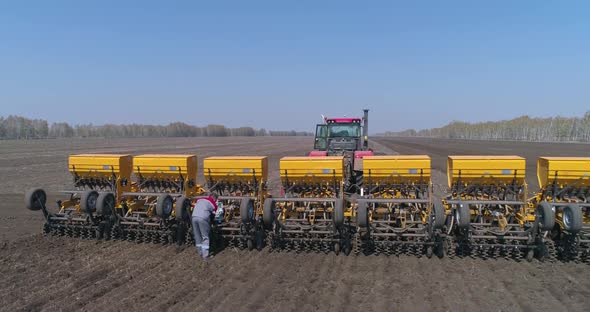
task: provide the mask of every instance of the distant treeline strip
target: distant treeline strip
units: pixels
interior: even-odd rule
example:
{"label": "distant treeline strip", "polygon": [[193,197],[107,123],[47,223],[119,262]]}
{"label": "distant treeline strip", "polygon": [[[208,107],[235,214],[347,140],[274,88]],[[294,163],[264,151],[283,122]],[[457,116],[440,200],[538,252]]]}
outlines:
{"label": "distant treeline strip", "polygon": [[590,110],[582,117],[564,118],[566,117],[533,118],[526,116],[519,117],[514,119],[494,122],[466,123],[466,122],[454,121],[440,128],[427,129],[417,131],[413,129],[397,132],[387,132],[383,135],[390,136],[424,137],[470,139],[493,140],[513,140],[547,142],[590,142]]}
{"label": "distant treeline strip", "polygon": [[257,129],[250,127],[228,128],[222,125],[210,125],[203,127],[194,126],[179,122],[171,123],[167,125],[143,125],[139,124],[121,125],[108,124],[98,126],[90,124],[86,125],[78,125],[72,126],[67,123],[62,122],[49,124],[46,120],[38,119],[30,119],[18,116],[9,116],[6,118],[0,116],[0,139],[33,139],[56,138],[85,137],[214,137],[237,136],[306,136],[314,134],[307,132],[285,131],[268,131],[264,129]]}

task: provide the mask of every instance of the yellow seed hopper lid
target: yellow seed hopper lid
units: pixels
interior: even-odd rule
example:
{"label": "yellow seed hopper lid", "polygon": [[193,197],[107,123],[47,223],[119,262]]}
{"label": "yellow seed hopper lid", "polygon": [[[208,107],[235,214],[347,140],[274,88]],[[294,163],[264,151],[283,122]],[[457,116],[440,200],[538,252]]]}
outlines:
{"label": "yellow seed hopper lid", "polygon": [[206,181],[252,181],[253,179],[266,181],[268,176],[268,161],[266,156],[221,156],[219,157],[209,157],[204,159],[203,164],[203,170]]}
{"label": "yellow seed hopper lid", "polygon": [[283,157],[280,161],[280,175],[283,182],[287,181],[292,182],[333,182],[335,178],[338,181],[343,180],[344,172],[344,156],[328,156],[326,157]]}
{"label": "yellow seed hopper lid", "polygon": [[397,183],[398,182],[416,182],[420,181],[429,182],[431,174],[431,160],[429,156],[425,155],[391,155],[387,156],[365,156],[363,159],[363,177],[364,181],[372,183],[381,182]]}
{"label": "yellow seed hopper lid", "polygon": [[70,172],[81,177],[111,177],[114,173],[115,176],[129,179],[132,171],[132,158],[130,155],[122,154],[79,154],[75,155],[70,155],[68,161],[68,167]]}
{"label": "yellow seed hopper lid", "polygon": [[561,186],[567,185],[586,186],[590,186],[590,157],[539,157],[537,164],[537,175],[540,187],[542,188],[556,181]]}
{"label": "yellow seed hopper lid", "polygon": [[146,154],[133,157],[133,170],[136,175],[140,175],[146,178],[170,178],[172,179],[179,178],[181,174],[186,180],[186,178],[195,180],[197,173],[197,156],[184,154]]}
{"label": "yellow seed hopper lid", "polygon": [[525,176],[526,162],[525,158],[518,156],[491,156],[485,155],[483,156],[449,156],[447,164],[447,172],[449,187],[453,185],[460,177],[462,183],[467,184],[472,183],[476,184],[491,183],[511,183],[516,177],[516,184],[525,184]]}

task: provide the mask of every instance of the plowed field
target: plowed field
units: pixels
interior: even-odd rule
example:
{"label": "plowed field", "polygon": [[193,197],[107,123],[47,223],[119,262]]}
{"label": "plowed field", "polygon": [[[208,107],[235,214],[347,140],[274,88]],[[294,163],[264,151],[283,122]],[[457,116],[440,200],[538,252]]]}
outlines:
{"label": "plowed field", "polygon": [[[225,249],[208,262],[201,261],[193,248],[178,249],[172,246],[111,241],[100,242],[70,238],[44,237],[40,234],[43,221],[41,213],[26,211],[21,195],[27,187],[38,186],[54,191],[67,190],[70,180],[66,164],[67,154],[87,152],[130,153],[195,153],[201,158],[212,155],[268,155],[271,175],[270,186],[276,191],[278,184],[278,159],[285,155],[296,156],[303,155],[313,143],[311,138],[274,138],[223,138],[42,140],[38,141],[0,141],[0,310],[113,311],[139,310],[146,311],[220,311],[243,310],[310,311],[372,311],[394,310],[417,311],[587,311],[590,306],[590,265],[574,263],[520,262],[514,260],[487,260],[476,258],[432,259],[410,256],[338,256],[321,253],[292,253],[261,251],[248,252],[231,248]],[[527,172],[530,190],[536,189],[535,162],[539,155],[590,156],[590,144],[543,144],[535,143],[383,138],[375,140],[374,149],[383,153],[428,154],[433,158],[434,183],[444,185],[446,156],[450,154],[517,154],[527,158]],[[439,186],[437,193],[444,193],[444,186]]]}

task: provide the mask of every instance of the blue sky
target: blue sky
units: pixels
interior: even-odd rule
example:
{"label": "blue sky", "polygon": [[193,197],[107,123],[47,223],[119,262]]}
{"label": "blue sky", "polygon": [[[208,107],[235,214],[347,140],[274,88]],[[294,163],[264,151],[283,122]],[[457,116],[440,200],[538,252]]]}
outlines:
{"label": "blue sky", "polygon": [[313,130],[321,116],[361,115],[363,108],[371,108],[371,132],[442,126],[452,120],[477,121],[506,119],[525,114],[533,116],[577,116],[590,109],[590,1],[556,1],[61,1],[8,1],[0,3],[0,116],[13,114],[73,123],[165,123],[179,121],[200,125],[211,123],[279,129]]}

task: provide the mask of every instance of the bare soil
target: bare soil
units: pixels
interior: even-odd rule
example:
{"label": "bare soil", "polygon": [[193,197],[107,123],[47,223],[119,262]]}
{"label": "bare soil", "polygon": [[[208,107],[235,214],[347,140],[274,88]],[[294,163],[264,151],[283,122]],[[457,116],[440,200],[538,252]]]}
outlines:
{"label": "bare soil", "polygon": [[[265,250],[251,252],[234,249],[225,249],[208,262],[203,262],[190,247],[179,250],[172,246],[132,243],[120,241],[93,241],[68,238],[44,237],[40,234],[43,221],[40,213],[27,211],[24,207],[22,194],[28,187],[39,186],[53,192],[69,188],[70,179],[66,164],[68,154],[75,153],[100,152],[137,154],[146,153],[195,153],[201,159],[213,155],[269,155],[271,177],[270,186],[276,189],[278,185],[278,159],[283,156],[304,155],[312,144],[311,138],[274,138],[93,139],[18,141],[0,141],[0,307],[2,311],[36,310],[85,311],[163,310],[182,311],[273,310],[288,311],[381,311],[386,310],[433,311],[587,311],[590,303],[590,266],[583,264],[569,263],[521,262],[510,260],[485,260],[476,258],[430,259],[407,256],[338,256],[320,253],[278,253]],[[372,146],[383,153],[428,154],[433,158],[434,180],[444,194],[446,158],[450,154],[516,154],[528,158],[527,171],[530,189],[536,189],[535,162],[539,155],[590,156],[590,144],[553,144],[420,139],[377,138]]]}

